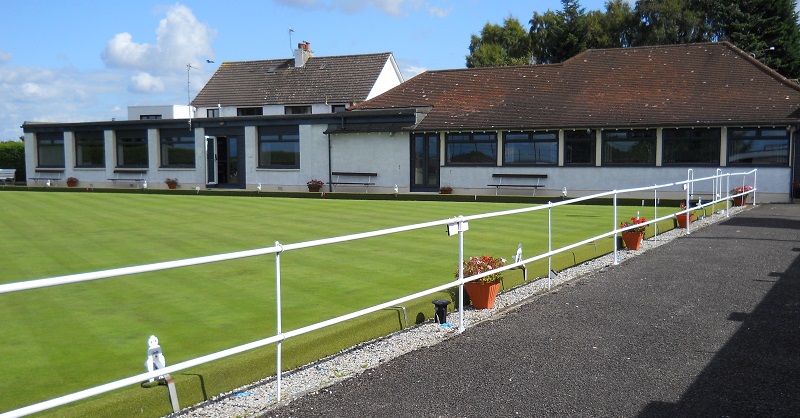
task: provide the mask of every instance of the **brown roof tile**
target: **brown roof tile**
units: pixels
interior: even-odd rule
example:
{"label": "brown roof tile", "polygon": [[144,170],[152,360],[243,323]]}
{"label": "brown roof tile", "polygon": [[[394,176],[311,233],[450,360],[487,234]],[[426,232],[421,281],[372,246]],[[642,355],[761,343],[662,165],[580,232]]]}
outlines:
{"label": "brown roof tile", "polygon": [[586,51],[561,64],[430,71],[419,75],[383,94],[360,105],[357,109],[433,107],[428,115],[415,129],[420,130],[567,128],[595,127],[781,124],[797,123],[800,106],[800,86],[776,73],[729,42],[596,50]]}
{"label": "brown roof tile", "polygon": [[365,100],[392,53],[383,53],[345,56],[311,57],[302,68],[294,68],[294,59],[285,59],[231,62],[223,63],[191,103],[195,106],[256,106],[272,104],[287,104],[342,103],[359,102]]}

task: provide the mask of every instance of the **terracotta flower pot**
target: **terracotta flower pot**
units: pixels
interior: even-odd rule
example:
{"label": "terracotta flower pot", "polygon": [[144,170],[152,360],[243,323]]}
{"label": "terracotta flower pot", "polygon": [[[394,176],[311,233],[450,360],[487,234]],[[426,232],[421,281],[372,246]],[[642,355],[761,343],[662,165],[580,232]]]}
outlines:
{"label": "terracotta flower pot", "polygon": [[621,233],[622,238],[625,244],[625,247],[629,250],[635,251],[636,250],[640,250],[644,235],[644,232],[626,231]]}
{"label": "terracotta flower pot", "polygon": [[465,287],[473,306],[476,309],[492,309],[494,306],[495,300],[500,288],[500,282],[487,282],[474,281],[465,283]]}
{"label": "terracotta flower pot", "polygon": [[78,181],[67,181],[67,186],[70,187],[76,187],[78,183]]}
{"label": "terracotta flower pot", "polygon": [[175,183],[169,183],[167,184],[169,189],[175,189],[177,188],[177,184]]}
{"label": "terracotta flower pot", "polygon": [[321,186],[317,185],[307,185],[309,192],[318,192],[321,190]]}
{"label": "terracotta flower pot", "polygon": [[736,206],[746,206],[747,196],[739,196],[741,197],[737,197],[733,198],[733,205]]}
{"label": "terracotta flower pot", "polygon": [[[676,219],[680,228],[686,228],[687,225],[686,214],[676,215]],[[690,213],[690,221],[693,222],[695,221],[696,217],[694,213]]]}

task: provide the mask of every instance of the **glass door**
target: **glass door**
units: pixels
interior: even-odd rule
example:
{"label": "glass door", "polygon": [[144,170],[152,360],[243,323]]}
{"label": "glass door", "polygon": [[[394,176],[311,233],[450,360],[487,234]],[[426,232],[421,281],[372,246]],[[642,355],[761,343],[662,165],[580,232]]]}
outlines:
{"label": "glass door", "polygon": [[212,136],[206,136],[206,181],[207,185],[215,185],[218,183],[217,162],[218,157],[217,152],[217,138]]}
{"label": "glass door", "polygon": [[440,156],[439,137],[437,133],[430,133],[426,134],[413,134],[411,138],[411,192],[438,191],[440,184]]}

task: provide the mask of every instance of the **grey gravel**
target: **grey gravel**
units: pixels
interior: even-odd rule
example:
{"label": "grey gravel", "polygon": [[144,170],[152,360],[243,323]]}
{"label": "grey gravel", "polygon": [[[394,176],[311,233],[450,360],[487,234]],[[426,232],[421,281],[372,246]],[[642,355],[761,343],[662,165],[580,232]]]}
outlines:
{"label": "grey gravel", "polygon": [[[217,396],[209,400],[168,416],[193,418],[206,417],[212,418],[225,417],[257,417],[279,406],[286,405],[304,395],[316,392],[343,380],[356,376],[389,360],[421,348],[432,346],[444,340],[458,336],[459,312],[448,312],[448,321],[452,323],[452,327],[443,327],[432,320],[382,338],[361,344],[330,357],[282,374],[281,402],[277,402],[276,376],[271,376],[254,383]],[[535,296],[548,291],[548,279],[544,278],[530,279],[527,283],[502,292],[497,296],[494,309],[476,310],[469,307],[464,308],[464,326],[468,328],[488,319],[497,317],[522,304],[535,300]],[[612,253],[559,272],[552,277],[550,285],[552,290],[576,278],[590,274],[613,264],[615,259]],[[686,234],[686,230],[676,228],[643,241],[640,251],[619,250],[617,254],[619,264]],[[727,219],[721,211],[713,215],[700,218],[692,224],[692,230]],[[729,217],[752,207],[730,207]]]}

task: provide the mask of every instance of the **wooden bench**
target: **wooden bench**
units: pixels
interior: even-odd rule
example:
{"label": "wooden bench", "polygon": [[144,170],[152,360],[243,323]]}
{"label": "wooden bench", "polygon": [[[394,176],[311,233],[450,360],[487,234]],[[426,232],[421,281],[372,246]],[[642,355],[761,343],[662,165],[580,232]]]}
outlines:
{"label": "wooden bench", "polygon": [[[64,170],[62,169],[35,169],[36,177],[31,177],[30,180],[34,181],[34,184],[37,185],[39,181],[44,181],[46,186],[57,185],[57,182],[61,180],[61,176]],[[50,183],[53,182],[53,184]]]}
{"label": "wooden bench", "polygon": [[3,182],[4,186],[8,183],[14,184],[15,182],[16,169],[0,169],[0,178]]}
{"label": "wooden bench", "polygon": [[[146,172],[146,170],[114,170],[114,178],[107,179],[112,182],[115,188],[117,182],[125,182],[133,184],[137,183],[141,183],[145,181],[144,175]],[[125,177],[120,177],[120,175],[128,175]],[[135,174],[138,174],[138,177],[134,177]]]}
{"label": "wooden bench", "polygon": [[[368,192],[368,187],[375,184],[373,181],[373,178],[377,177],[379,173],[363,172],[331,172],[331,176],[336,176],[336,180],[330,182],[332,187],[332,191],[335,191],[335,185],[358,185],[365,186],[365,193]],[[366,177],[366,181],[342,181],[341,179],[342,177],[349,178],[354,177],[362,179]]]}
{"label": "wooden bench", "polygon": [[[503,187],[512,188],[532,188],[534,197],[537,188],[545,187],[545,185],[541,183],[541,179],[545,179],[549,176],[545,174],[524,174],[502,173],[493,173],[491,177],[499,179],[498,183],[488,185],[496,188],[496,195],[498,194],[499,188]],[[536,179],[536,184],[522,184],[514,182],[510,183],[503,183],[503,179]]]}

